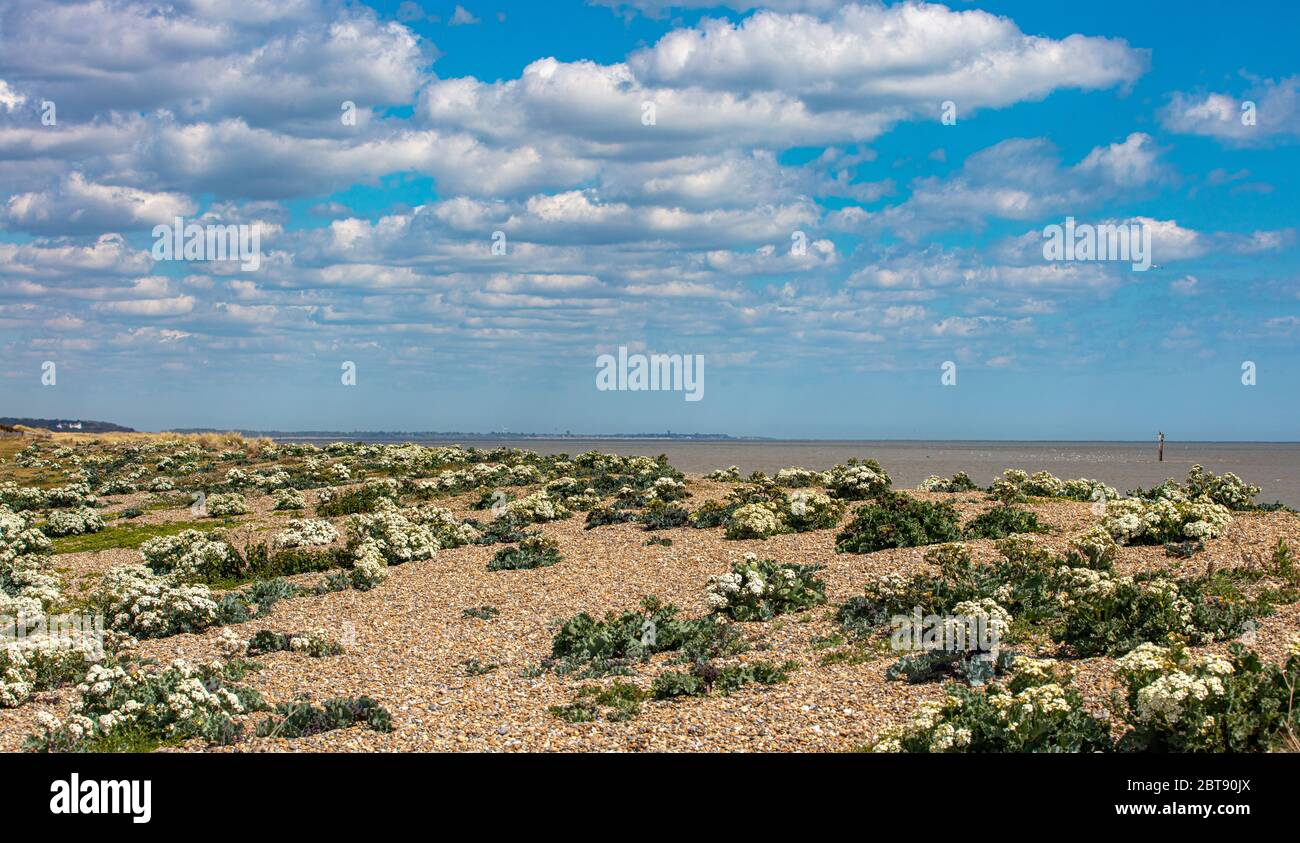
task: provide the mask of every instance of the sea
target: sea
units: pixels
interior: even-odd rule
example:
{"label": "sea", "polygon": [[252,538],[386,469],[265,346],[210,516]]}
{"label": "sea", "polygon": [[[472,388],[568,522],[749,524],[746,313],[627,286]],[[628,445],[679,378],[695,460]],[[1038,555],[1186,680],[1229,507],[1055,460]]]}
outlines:
{"label": "sea", "polygon": [[[1123,493],[1140,487],[1148,488],[1168,478],[1183,479],[1194,463],[1216,473],[1231,471],[1244,480],[1261,487],[1260,502],[1279,501],[1300,509],[1300,443],[1194,442],[1166,441],[1161,462],[1155,442],[951,441],[720,440],[579,438],[407,439],[359,437],[368,441],[414,441],[424,444],[522,448],[546,454],[576,454],[592,450],[625,455],[667,455],[672,466],[689,473],[702,473],[735,465],[746,475],[755,470],[771,474],[782,467],[797,466],[822,471],[851,457],[874,458],[890,473],[896,487],[913,488],[930,475],[949,476],[963,470],[979,485],[988,485],[1006,469],[1045,470],[1064,479],[1083,477],[1101,480]],[[334,438],[354,439],[343,434]]]}

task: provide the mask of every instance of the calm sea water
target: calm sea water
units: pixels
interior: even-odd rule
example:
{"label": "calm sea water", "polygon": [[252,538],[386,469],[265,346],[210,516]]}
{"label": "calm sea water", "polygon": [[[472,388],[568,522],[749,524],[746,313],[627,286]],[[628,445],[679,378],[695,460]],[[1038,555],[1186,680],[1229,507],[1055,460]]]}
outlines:
{"label": "calm sea water", "polygon": [[[823,470],[850,457],[875,458],[887,469],[899,487],[913,487],[931,474],[946,476],[965,470],[980,485],[987,485],[1005,469],[1045,470],[1063,478],[1087,477],[1101,480],[1123,492],[1138,487],[1149,487],[1171,477],[1182,480],[1190,466],[1198,463],[1217,473],[1231,471],[1262,488],[1261,502],[1281,501],[1300,508],[1300,443],[1236,443],[1166,442],[1163,462],[1158,462],[1156,443],[1059,442],[791,441],[698,442],[674,440],[643,440],[585,439],[527,440],[460,441],[463,445],[519,447],[547,454],[562,453],[575,454],[590,450],[630,455],[667,455],[673,466],[690,473],[701,473],[736,464],[745,475],[757,469],[770,474],[787,465]],[[420,440],[422,444],[457,444],[452,441]]]}

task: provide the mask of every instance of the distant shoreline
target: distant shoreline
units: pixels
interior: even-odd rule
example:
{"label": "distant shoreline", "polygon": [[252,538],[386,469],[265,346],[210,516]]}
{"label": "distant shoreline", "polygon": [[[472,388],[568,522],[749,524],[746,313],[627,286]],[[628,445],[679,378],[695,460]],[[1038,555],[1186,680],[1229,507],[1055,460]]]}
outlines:
{"label": "distant shoreline", "polygon": [[[654,441],[715,444],[738,443],[793,444],[845,444],[868,443],[913,444],[1005,445],[1027,444],[1044,445],[1155,445],[1155,436],[1147,439],[980,439],[864,438],[795,438],[744,436],[717,434],[503,434],[425,432],[337,431],[267,431],[235,430],[247,437],[262,436],[279,440],[358,439],[367,440],[448,441],[592,441],[635,442]],[[1300,445],[1300,440],[1211,440],[1166,438],[1166,445]],[[185,429],[162,431],[168,433],[224,433],[229,431]]]}

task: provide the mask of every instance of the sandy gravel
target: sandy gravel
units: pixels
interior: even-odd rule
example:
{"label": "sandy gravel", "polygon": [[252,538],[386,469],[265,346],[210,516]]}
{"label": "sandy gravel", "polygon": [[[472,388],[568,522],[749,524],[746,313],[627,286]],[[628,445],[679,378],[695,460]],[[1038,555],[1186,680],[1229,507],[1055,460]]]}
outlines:
{"label": "sandy gravel", "polygon": [[[485,565],[497,548],[476,546],[440,551],[433,560],[392,567],[390,579],[369,593],[352,591],[281,601],[268,617],[235,628],[245,637],[264,627],[287,633],[318,626],[354,642],[342,656],[318,660],[286,652],[258,658],[266,667],[244,680],[274,703],[305,695],[316,702],[334,695],[371,695],[391,711],[396,729],[391,735],[355,728],[297,740],[251,738],[223,751],[841,751],[862,747],[883,729],[906,721],[920,700],[942,697],[940,684],[912,685],[883,679],[893,654],[865,652],[861,662],[820,663],[834,649],[817,643],[836,632],[832,607],[859,592],[868,575],[892,570],[908,572],[922,568],[923,548],[855,555],[834,553],[834,530],[778,536],[766,541],[726,541],[721,530],[676,529],[649,534],[629,523],[584,531],[582,514],[543,527],[565,554],[561,564],[537,570],[488,572]],[[728,696],[645,703],[641,714],[630,722],[567,724],[547,712],[548,706],[568,703],[579,686],[613,681],[522,674],[550,653],[551,623],[584,610],[597,615],[632,607],[652,593],[679,606],[684,616],[703,614],[706,582],[750,551],[782,561],[821,564],[829,603],[811,610],[741,627],[756,647],[736,660],[792,660],[801,665],[786,684],[747,688]],[[1205,564],[1238,565],[1269,554],[1280,536],[1300,549],[1300,516],[1278,513],[1238,515],[1224,535],[1188,564],[1187,573]],[[1041,539],[1056,549],[1097,520],[1085,502],[1034,502],[1030,506],[1053,531]],[[0,710],[0,750],[15,751],[42,709],[63,715],[72,693],[67,690],[42,696],[17,710]],[[215,658],[219,630],[141,643],[140,653],[158,658]],[[1300,608],[1292,605],[1261,621],[1256,648],[1277,658],[1289,636],[1300,632]],[[59,555],[58,566],[80,578],[139,558],[138,550]],[[1110,692],[1108,658],[1078,661],[1078,684],[1098,708]],[[1161,547],[1121,549],[1121,571],[1170,564]],[[919,497],[952,500],[967,519],[992,506],[981,493],[949,495],[911,492]],[[690,477],[694,507],[707,497],[723,497],[730,486]],[[257,524],[282,523],[294,513],[269,513],[269,498],[249,496]],[[670,657],[664,653],[626,679],[647,688]],[[468,677],[462,664],[469,659],[500,666],[486,675]],[[492,605],[501,613],[487,621],[462,616],[463,609]],[[997,557],[991,541],[969,543],[976,557]],[[645,546],[649,535],[669,536],[672,547]],[[459,515],[471,514],[466,495],[454,503]],[[192,517],[184,508],[148,517]]]}

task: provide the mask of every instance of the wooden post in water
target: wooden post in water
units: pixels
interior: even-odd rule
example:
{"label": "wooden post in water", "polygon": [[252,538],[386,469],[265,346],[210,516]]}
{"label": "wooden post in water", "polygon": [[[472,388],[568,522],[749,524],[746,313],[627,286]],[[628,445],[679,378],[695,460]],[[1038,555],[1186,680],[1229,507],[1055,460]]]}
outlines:
{"label": "wooden post in water", "polygon": [[1163,453],[1165,437],[1163,432],[1158,432],[1158,461],[1163,463]]}

